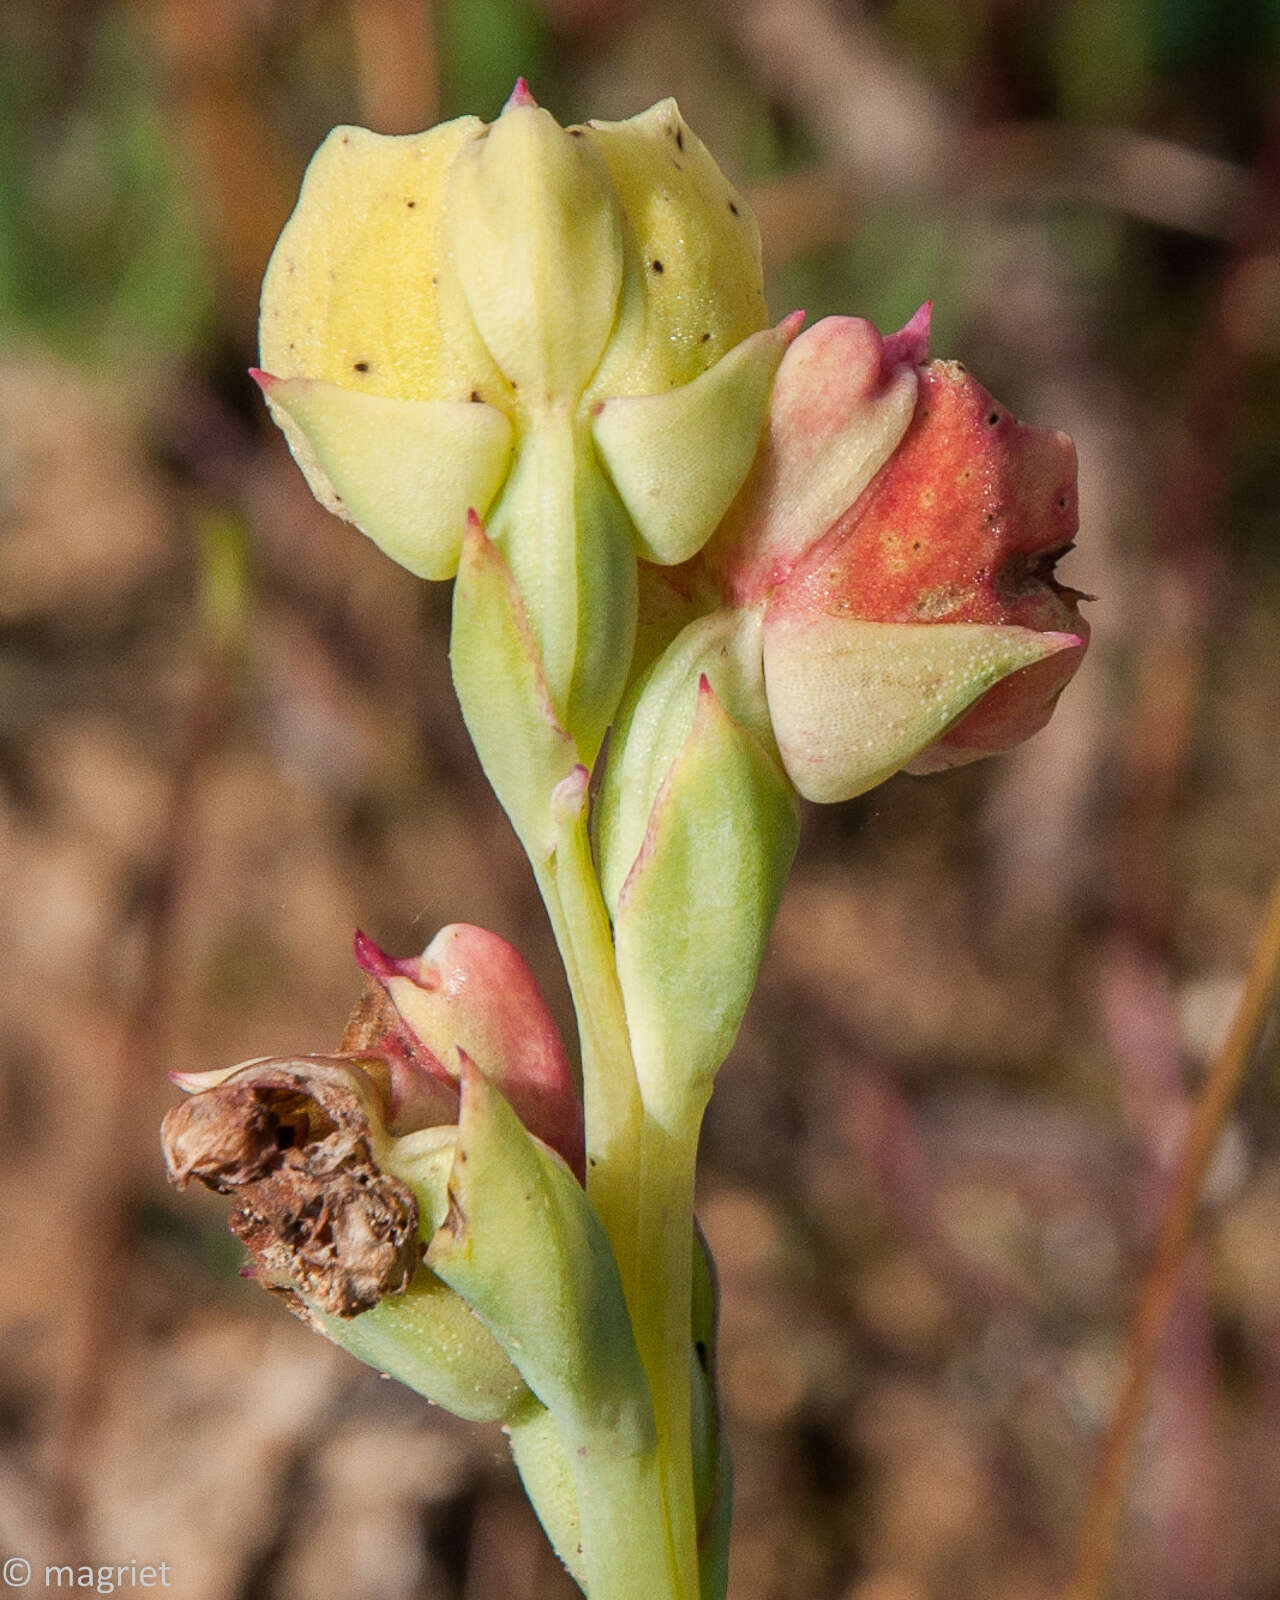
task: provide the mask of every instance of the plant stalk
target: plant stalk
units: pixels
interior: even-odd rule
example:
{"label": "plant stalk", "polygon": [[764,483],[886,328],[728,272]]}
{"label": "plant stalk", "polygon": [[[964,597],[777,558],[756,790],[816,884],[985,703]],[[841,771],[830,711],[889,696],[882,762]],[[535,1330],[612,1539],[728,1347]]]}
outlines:
{"label": "plant stalk", "polygon": [[[588,1160],[587,1190],[613,1247],[641,1359],[648,1375],[658,1437],[658,1462],[668,1548],[671,1600],[697,1600],[699,1588],[691,1438],[690,1352],[693,1197],[698,1118],[687,1128],[670,1131],[647,1113],[640,1095],[615,960],[611,928],[593,863],[585,815],[564,827],[555,854],[538,876],[574,998],[581,1038]],[[611,1593],[591,1593],[591,1600],[612,1600]]]}
{"label": "plant stalk", "polygon": [[1194,1109],[1164,1209],[1150,1264],[1141,1287],[1128,1344],[1122,1387],[1097,1460],[1077,1548],[1076,1569],[1066,1600],[1101,1600],[1105,1594],[1134,1443],[1194,1223],[1197,1204],[1218,1139],[1265,1024],[1275,1005],[1280,977],[1280,875],[1274,883],[1243,996],[1229,1032],[1206,1077],[1201,1095]]}

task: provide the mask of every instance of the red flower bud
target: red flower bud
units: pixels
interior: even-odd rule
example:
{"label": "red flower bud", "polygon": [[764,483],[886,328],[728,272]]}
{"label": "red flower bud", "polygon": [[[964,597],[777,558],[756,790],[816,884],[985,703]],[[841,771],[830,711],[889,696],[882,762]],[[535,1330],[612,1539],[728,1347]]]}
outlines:
{"label": "red flower bud", "polygon": [[1079,594],[1055,582],[1054,564],[1070,547],[1077,528],[1076,451],[1066,434],[1019,424],[961,365],[938,361],[921,368],[915,413],[902,443],[860,496],[796,564],[769,599],[765,629],[784,616],[841,616],[886,623],[974,623],[1022,628],[1056,637],[1053,652],[999,680],[935,742],[908,763],[908,771],[930,771],[1008,748],[1040,730],[1083,657],[1090,630],[1078,611]]}
{"label": "red flower bud", "polygon": [[[582,1105],[573,1072],[557,1028],[529,966],[513,946],[495,934],[473,925],[455,924],[441,929],[420,957],[392,959],[362,933],[355,935],[356,960],[383,992],[389,1005],[370,1011],[359,1041],[344,1038],[344,1047],[373,1051],[386,1060],[390,1073],[388,1130],[395,1134],[456,1119],[460,1056],[465,1053],[502,1093],[528,1130],[558,1152],[581,1180],[585,1161]],[[445,1115],[438,1112],[443,1094]]]}
{"label": "red flower bud", "polygon": [[1084,654],[1089,630],[1077,613],[1078,594],[1054,581],[1054,563],[1069,548],[1077,526],[1076,452],[1065,434],[1021,425],[955,362],[925,363],[929,307],[923,307],[900,332],[884,339],[861,318],[828,318],[795,339],[779,367],[765,438],[753,474],[704,558],[726,605],[762,610],[766,697],[783,765],[801,793],[814,800],[848,799],[899,769],[927,772],[1007,748],[1040,729]]}

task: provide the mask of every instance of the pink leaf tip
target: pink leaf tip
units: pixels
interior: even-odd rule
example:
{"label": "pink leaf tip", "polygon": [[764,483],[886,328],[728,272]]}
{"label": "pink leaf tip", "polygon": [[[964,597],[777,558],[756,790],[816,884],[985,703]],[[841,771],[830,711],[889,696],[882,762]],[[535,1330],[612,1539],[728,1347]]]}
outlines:
{"label": "pink leaf tip", "polygon": [[396,977],[407,977],[416,981],[419,963],[416,958],[393,958],[358,928],[354,935],[353,943],[355,958],[361,969],[369,975],[380,980]]}
{"label": "pink leaf tip", "polygon": [[797,309],[785,316],[778,325],[778,329],[788,344],[796,337],[803,325],[807,312],[803,309]]}
{"label": "pink leaf tip", "polygon": [[504,112],[512,109],[526,107],[536,107],[537,103],[532,94],[525,79],[523,76],[518,77],[509,97],[503,108]]}
{"label": "pink leaf tip", "polygon": [[895,365],[902,364],[921,366],[927,360],[931,323],[932,301],[925,301],[902,328],[884,338],[881,359],[882,374],[887,378]]}

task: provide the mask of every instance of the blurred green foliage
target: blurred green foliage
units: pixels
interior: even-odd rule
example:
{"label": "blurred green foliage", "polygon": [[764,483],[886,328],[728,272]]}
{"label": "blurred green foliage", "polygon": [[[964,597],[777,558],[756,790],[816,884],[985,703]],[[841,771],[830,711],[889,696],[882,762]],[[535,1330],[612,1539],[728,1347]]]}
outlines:
{"label": "blurred green foliage", "polygon": [[444,0],[439,21],[445,58],[442,71],[446,115],[474,114],[488,120],[496,116],[517,78],[523,76],[537,85],[542,79],[554,46],[543,14],[533,0]]}
{"label": "blurred green foliage", "polygon": [[[44,8],[28,0],[10,0],[0,15],[0,340],[34,337],[69,355],[100,363],[131,354],[190,353],[206,342],[218,316],[217,234],[197,177],[183,167],[171,115],[174,91],[152,37],[159,12],[118,3]],[[1264,122],[1280,47],[1280,7],[1275,0],[1030,0],[1024,7],[956,6],[948,0],[894,0],[875,13],[890,44],[974,113],[1166,135],[1245,162]],[[673,81],[683,84],[714,59],[717,82],[700,125],[729,171],[755,182],[816,161],[822,139],[781,106],[733,54],[732,29],[719,30],[698,7],[529,0],[439,0],[435,15],[442,114],[495,115],[519,74],[549,100],[573,102],[616,61],[623,80],[637,60],[665,40]],[[934,298],[942,343],[961,329],[974,264],[957,220],[890,199],[859,211],[847,245],[824,245],[789,261],[774,287],[774,306],[806,305],[813,316],[854,305],[885,326],[900,323],[923,298]],[[359,115],[348,8],[320,3],[296,9],[259,7],[268,24],[243,28],[243,46],[280,86],[279,101],[263,108],[273,125],[296,143],[313,120],[335,122]],[[1183,323],[1178,302],[1184,284],[1197,291],[1216,254],[1147,234],[1125,252],[1112,220],[1079,209],[1062,217],[1061,242],[1075,269],[1095,283],[1123,260],[1128,291],[1113,316],[1137,341]],[[223,28],[237,26],[234,8],[210,0],[211,15]],[[725,82],[737,101],[730,115],[723,111]]]}
{"label": "blurred green foliage", "polygon": [[105,362],[130,353],[187,353],[197,344],[210,316],[215,280],[204,250],[198,199],[187,191],[166,134],[157,80],[138,50],[122,8],[105,9],[72,53],[65,38],[38,27],[23,8],[14,8],[0,25],[0,340],[34,334],[66,355]]}

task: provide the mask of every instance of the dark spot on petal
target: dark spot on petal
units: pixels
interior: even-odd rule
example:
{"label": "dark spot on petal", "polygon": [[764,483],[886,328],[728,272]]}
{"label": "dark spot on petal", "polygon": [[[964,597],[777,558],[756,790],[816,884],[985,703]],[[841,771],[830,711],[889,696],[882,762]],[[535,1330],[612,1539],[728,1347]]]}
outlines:
{"label": "dark spot on petal", "polygon": [[406,200],[406,206],[410,209],[414,209],[416,206],[416,201],[412,199]]}
{"label": "dark spot on petal", "polygon": [[710,331],[707,331],[702,334],[699,342],[703,344],[710,341],[711,337],[712,337]]}
{"label": "dark spot on petal", "polygon": [[438,273],[433,272],[431,276],[431,282],[433,286],[438,285],[439,279]]}
{"label": "dark spot on petal", "polygon": [[728,203],[730,212],[736,217],[740,215],[739,209],[734,201],[731,199]]}
{"label": "dark spot on petal", "polygon": [[579,138],[583,136],[584,129],[573,127],[568,130],[571,137]]}
{"label": "dark spot on petal", "polygon": [[361,360],[353,363],[354,370],[361,373],[368,373],[370,362]]}
{"label": "dark spot on petal", "polygon": [[471,403],[482,403],[482,397],[478,390],[473,390],[470,394],[469,398]]}
{"label": "dark spot on petal", "polygon": [[661,273],[665,270],[661,260],[656,259],[651,262],[652,270],[657,273]]}
{"label": "dark spot on petal", "polygon": [[1064,495],[1059,497],[1057,504],[1057,508],[1061,511],[1065,511],[1068,506],[1068,497]]}
{"label": "dark spot on petal", "polygon": [[913,540],[912,547],[913,552],[919,551],[921,547],[921,540]]}
{"label": "dark spot on petal", "polygon": [[707,1344],[704,1340],[697,1340],[694,1345],[695,1354],[701,1369],[705,1374],[709,1373],[710,1365],[709,1352]]}
{"label": "dark spot on petal", "polygon": [[986,422],[989,427],[997,427],[1001,420],[1001,414],[998,409],[994,409],[986,416]]}
{"label": "dark spot on petal", "polygon": [[683,131],[681,127],[677,126],[675,130],[675,137],[677,148],[683,151],[684,146]]}

